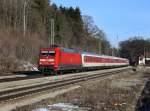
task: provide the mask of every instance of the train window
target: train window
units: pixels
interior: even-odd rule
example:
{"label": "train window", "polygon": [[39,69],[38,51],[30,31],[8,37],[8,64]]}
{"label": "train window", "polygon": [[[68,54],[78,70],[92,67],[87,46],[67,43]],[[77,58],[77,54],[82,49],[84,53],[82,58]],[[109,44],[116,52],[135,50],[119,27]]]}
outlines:
{"label": "train window", "polygon": [[44,56],[55,56],[55,51],[41,51],[41,55]]}
{"label": "train window", "polygon": [[88,62],[88,58],[89,57],[85,56],[85,60],[83,61]]}

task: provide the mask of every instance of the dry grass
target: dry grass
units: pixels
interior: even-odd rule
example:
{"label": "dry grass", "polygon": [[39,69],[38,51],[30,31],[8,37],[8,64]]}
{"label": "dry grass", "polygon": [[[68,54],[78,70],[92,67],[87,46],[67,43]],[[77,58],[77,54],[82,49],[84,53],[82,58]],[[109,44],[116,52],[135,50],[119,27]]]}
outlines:
{"label": "dry grass", "polygon": [[110,80],[108,81],[102,82],[98,84],[92,84],[92,85],[87,87],[83,87],[83,88],[77,91],[70,93],[65,94],[60,97],[58,97],[58,100],[62,98],[62,101],[64,97],[69,103],[71,101],[69,100],[74,100],[76,99],[80,101],[81,103],[80,105],[85,107],[89,107],[93,109],[90,111],[104,111],[104,110],[108,111],[115,110],[117,109],[121,111],[125,110],[128,106],[129,104],[127,103],[131,103],[135,96],[133,92],[134,90],[129,90],[118,88],[114,88],[110,86]]}
{"label": "dry grass", "polygon": [[132,86],[129,88],[124,88],[112,87],[111,85],[115,80],[123,78],[128,79],[128,77],[125,78],[125,76],[119,76],[119,77],[111,79],[108,79],[100,82],[96,82],[91,84],[89,84],[79,89],[59,96],[53,99],[44,100],[39,103],[31,105],[26,106],[21,108],[19,108],[15,111],[29,111],[33,109],[44,107],[45,107],[50,104],[63,102],[63,103],[67,102],[71,103],[76,104],[82,107],[88,107],[92,109],[89,111],[126,111],[132,104],[136,97],[136,93],[139,92],[139,86]]}

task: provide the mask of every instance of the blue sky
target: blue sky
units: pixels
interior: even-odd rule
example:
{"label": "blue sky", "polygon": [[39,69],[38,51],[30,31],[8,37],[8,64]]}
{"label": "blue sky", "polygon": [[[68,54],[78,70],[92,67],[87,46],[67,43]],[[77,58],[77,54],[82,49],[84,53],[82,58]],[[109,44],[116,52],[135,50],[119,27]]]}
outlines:
{"label": "blue sky", "polygon": [[[111,43],[112,45],[116,47],[118,45],[119,41],[122,41],[134,36],[143,36],[147,39],[148,38],[150,38],[150,0],[51,0],[58,5],[61,5],[69,7],[69,6],[78,7],[76,6],[80,7],[83,16],[84,15],[89,15],[93,17],[95,23],[99,28],[104,30],[106,34],[108,39]],[[118,35],[118,40],[117,38]]]}

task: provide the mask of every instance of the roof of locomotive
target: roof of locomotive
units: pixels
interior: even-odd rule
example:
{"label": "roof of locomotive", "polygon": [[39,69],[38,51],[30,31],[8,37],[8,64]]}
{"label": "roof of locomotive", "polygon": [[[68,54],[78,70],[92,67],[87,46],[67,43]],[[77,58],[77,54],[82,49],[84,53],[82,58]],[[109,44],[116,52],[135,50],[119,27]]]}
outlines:
{"label": "roof of locomotive", "polygon": [[66,48],[56,45],[52,45],[52,46],[45,48],[41,48],[41,50],[48,50],[58,48],[62,49],[60,50],[62,51],[72,53],[81,53],[81,50],[73,48]]}

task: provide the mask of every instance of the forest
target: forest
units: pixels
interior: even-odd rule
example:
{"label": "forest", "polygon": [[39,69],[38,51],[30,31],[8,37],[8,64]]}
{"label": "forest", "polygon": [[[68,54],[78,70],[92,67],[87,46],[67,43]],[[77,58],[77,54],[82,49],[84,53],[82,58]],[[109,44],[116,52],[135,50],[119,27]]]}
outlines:
{"label": "forest", "polygon": [[21,68],[18,68],[26,62],[29,62],[37,66],[39,51],[41,47],[48,47],[53,44],[58,45],[62,47],[79,49],[84,51],[88,51],[100,54],[110,55],[124,57],[128,59],[132,62],[133,61],[137,62],[140,55],[144,55],[144,51],[150,49],[150,40],[144,40],[143,37],[131,37],[132,39],[127,40],[120,42],[119,47],[117,48],[113,48],[107,38],[106,33],[95,24],[93,18],[88,15],[83,15],[79,7],[70,7],[58,6],[54,4],[49,0],[0,0],[0,51],[1,49],[0,58],[0,71],[4,71],[25,70]]}
{"label": "forest", "polygon": [[128,58],[126,59],[130,60],[130,64],[132,65],[137,64],[138,66],[138,63],[139,57],[143,55],[144,56],[148,58],[150,58],[150,53],[149,55],[150,51],[150,39],[144,39],[144,37],[136,36],[134,37],[127,39],[129,40],[122,41],[120,42],[119,47],[120,47],[119,51],[119,55],[124,58]]}
{"label": "forest", "polygon": [[77,48],[83,50],[102,54],[106,54],[111,55],[112,53],[112,49],[110,43],[107,39],[105,32],[97,27],[94,22],[91,16],[86,15],[82,15],[79,7],[74,7],[76,8],[70,7],[58,6],[52,3],[48,0],[0,0],[0,47],[1,51],[0,56],[0,70],[4,71],[17,69],[18,64],[20,66],[20,61],[28,61],[36,65],[40,47],[48,47],[53,44],[56,44],[63,47],[70,48]]}

